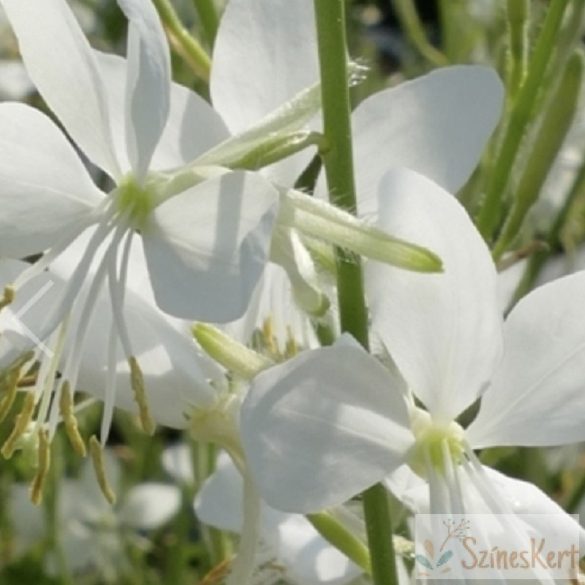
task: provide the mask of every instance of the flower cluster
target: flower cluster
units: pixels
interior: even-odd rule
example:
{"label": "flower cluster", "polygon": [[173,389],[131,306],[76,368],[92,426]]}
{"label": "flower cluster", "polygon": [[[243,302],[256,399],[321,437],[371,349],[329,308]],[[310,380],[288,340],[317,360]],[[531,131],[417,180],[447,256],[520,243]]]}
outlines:
{"label": "flower cluster", "polygon": [[[127,27],[125,57],[93,48],[67,0],[0,0],[27,73],[23,99],[36,88],[45,108],[14,101],[0,102],[0,404],[1,454],[8,460],[19,450],[34,472],[29,496],[37,505],[54,486],[56,440],[62,427],[73,450],[92,459],[97,482],[67,480],[52,498],[61,544],[48,566],[52,574],[67,564],[76,572],[97,565],[130,534],[132,543],[194,509],[205,542],[218,530],[240,535],[237,555],[215,554],[216,565],[202,583],[287,583],[301,585],[410,582],[414,543],[394,533],[389,518],[387,494],[395,495],[404,511],[461,518],[471,514],[501,515],[504,531],[516,536],[543,528],[521,515],[546,515],[548,531],[585,537],[578,523],[541,489],[486,465],[482,455],[494,447],[548,447],[585,442],[585,272],[561,277],[528,293],[549,251],[562,241],[564,223],[580,194],[581,175],[546,237],[547,251],[522,227],[572,120],[581,84],[583,58],[567,40],[552,57],[540,47],[556,35],[578,39],[580,10],[563,2],[549,9],[528,70],[513,43],[506,78],[487,65],[448,65],[379,91],[368,90],[368,69],[347,55],[342,0],[228,0],[214,35],[211,60],[185,29],[168,0],[115,0]],[[183,447],[165,449],[160,470],[173,480],[120,488],[110,449],[116,408],[131,412],[150,436],[158,425],[181,430],[199,446],[198,468]],[[192,68],[205,88],[198,93],[174,81],[177,60]],[[523,280],[510,295],[503,268],[530,254]],[[14,525],[35,515],[22,500],[22,485],[13,485]],[[421,55],[444,66],[450,59],[415,34]],[[552,77],[555,64],[562,73],[548,93],[535,85],[538,74]],[[119,549],[105,578],[113,581],[127,559]],[[15,531],[23,551],[39,539],[28,530]],[[350,87],[369,94],[349,113]],[[509,5],[509,28],[528,18]],[[552,582],[553,576],[535,570],[526,577],[534,582]],[[520,142],[529,134],[538,140],[533,152]],[[201,444],[215,449],[205,467]],[[117,486],[124,496],[111,516]],[[516,178],[511,170],[518,160],[526,164]],[[101,403],[101,417],[85,416]],[[560,99],[569,115],[553,106]]]}

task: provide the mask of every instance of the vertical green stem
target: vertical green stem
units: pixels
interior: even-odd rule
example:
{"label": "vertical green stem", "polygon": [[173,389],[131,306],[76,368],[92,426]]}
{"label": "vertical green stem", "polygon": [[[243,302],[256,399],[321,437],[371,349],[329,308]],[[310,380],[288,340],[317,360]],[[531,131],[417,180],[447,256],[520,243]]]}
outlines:
{"label": "vertical green stem", "polygon": [[[356,201],[351,133],[347,59],[347,45],[344,0],[314,0],[315,7],[321,75],[324,133],[328,148],[324,156],[325,169],[331,201],[341,208],[356,213]],[[372,567],[374,585],[388,585],[397,583],[390,514],[384,486],[378,485],[364,492],[363,497]],[[358,257],[349,255],[337,249],[337,279],[341,329],[350,333],[367,349],[368,345],[367,310],[365,305],[361,264]]]}
{"label": "vertical green stem", "polygon": [[196,9],[209,47],[213,47],[219,23],[219,17],[214,0],[194,0],[194,4]]}
{"label": "vertical green stem", "polygon": [[168,36],[169,40],[173,47],[183,58],[195,74],[205,81],[209,80],[211,65],[210,58],[198,42],[183,25],[170,1],[171,0],[153,0]]}
{"label": "vertical green stem", "polygon": [[508,76],[507,85],[513,96],[522,84],[525,77],[527,68],[528,42],[528,28],[530,5],[528,0],[507,0],[506,12],[507,18],[507,26],[509,43],[508,52]]}
{"label": "vertical green stem", "polygon": [[525,81],[519,90],[511,111],[509,123],[488,184],[485,201],[478,218],[477,224],[479,229],[486,239],[491,240],[494,232],[497,228],[501,218],[503,198],[506,191],[519,148],[527,126],[533,115],[538,102],[539,90],[556,42],[568,0],[557,0],[550,2],[542,30],[535,47]]}
{"label": "vertical green stem", "polygon": [[517,235],[528,212],[537,199],[543,185],[576,114],[579,97],[581,91],[584,65],[584,58],[581,51],[576,51],[564,69],[560,83],[542,120],[536,139],[515,192],[514,200],[493,250],[493,259],[497,262]]}
{"label": "vertical green stem", "polygon": [[[352,213],[356,213],[356,201],[350,119],[350,102],[349,98],[344,5],[343,0],[315,0],[320,63],[324,129],[326,148],[324,163],[331,203]],[[367,311],[365,306],[361,263],[359,257],[338,249],[337,254],[337,276],[341,326],[342,330],[351,333],[364,347],[368,348]]]}

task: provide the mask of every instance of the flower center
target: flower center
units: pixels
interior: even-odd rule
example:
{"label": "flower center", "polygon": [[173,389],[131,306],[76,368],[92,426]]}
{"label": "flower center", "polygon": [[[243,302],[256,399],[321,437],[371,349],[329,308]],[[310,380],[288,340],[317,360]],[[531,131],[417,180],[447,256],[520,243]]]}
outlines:
{"label": "flower center", "polygon": [[142,231],[150,214],[157,205],[157,199],[155,191],[147,186],[142,186],[137,183],[134,177],[128,176],[121,181],[114,194],[114,198],[119,215],[126,217],[129,225],[138,231]]}
{"label": "flower center", "polygon": [[416,407],[411,416],[411,422],[412,430],[416,440],[415,444],[411,451],[408,462],[413,471],[422,477],[426,478],[429,471],[433,470],[444,476],[448,465],[461,464],[465,453],[465,441],[463,428],[453,420],[445,423],[434,421],[429,413]]}

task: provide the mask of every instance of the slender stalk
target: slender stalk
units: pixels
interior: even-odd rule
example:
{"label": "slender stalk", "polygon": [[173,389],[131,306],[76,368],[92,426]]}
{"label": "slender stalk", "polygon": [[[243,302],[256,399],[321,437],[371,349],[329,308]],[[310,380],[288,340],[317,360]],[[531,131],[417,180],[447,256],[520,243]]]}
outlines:
{"label": "slender stalk", "polygon": [[198,42],[183,25],[170,1],[171,0],[153,0],[158,11],[162,22],[170,42],[174,49],[180,54],[191,69],[198,76],[208,83],[210,74],[211,64],[210,58]]}
{"label": "slender stalk", "polygon": [[219,17],[214,0],[193,0],[200,20],[205,37],[209,47],[213,47],[219,23]]}
{"label": "slender stalk", "polygon": [[[321,75],[322,100],[325,141],[329,147],[325,149],[323,157],[331,203],[351,213],[356,213],[356,201],[350,118],[350,105],[348,85],[344,1],[340,0],[315,0]],[[359,257],[337,249],[337,273],[341,328],[354,336],[364,347],[368,348],[367,312],[365,304],[361,264]]]}
{"label": "slender stalk", "polygon": [[508,52],[508,65],[507,70],[508,80],[507,85],[512,95],[514,95],[523,82],[526,75],[528,60],[528,24],[529,20],[530,4],[528,0],[507,0],[506,12],[507,18],[507,27],[509,43]]}
{"label": "slender stalk", "polygon": [[491,240],[494,232],[497,228],[501,218],[503,198],[507,188],[520,146],[528,124],[534,114],[540,93],[541,84],[552,55],[568,0],[556,0],[550,3],[543,27],[532,56],[525,82],[520,88],[510,114],[510,120],[488,184],[485,201],[478,218],[478,228],[487,240]]}
{"label": "slender stalk", "polygon": [[[324,154],[324,162],[331,202],[343,209],[355,213],[356,202],[351,133],[347,59],[347,45],[344,0],[314,0],[315,7],[321,76],[324,134],[329,148]],[[396,569],[392,539],[392,527],[384,487],[377,485],[363,493],[363,503],[366,519],[374,585],[388,585],[397,583]],[[351,333],[364,347],[368,349],[367,311],[364,298],[362,272],[359,257],[351,256],[337,249],[337,277],[340,318],[342,330]]]}
{"label": "slender stalk", "polygon": [[582,84],[584,61],[583,54],[577,50],[568,62],[562,73],[561,81],[542,120],[534,146],[529,154],[527,162],[515,193],[514,200],[493,250],[494,261],[498,261],[517,235],[528,212],[536,201],[550,169],[554,162],[575,116]]}
{"label": "slender stalk", "polygon": [[516,289],[512,302],[513,305],[532,289],[541,271],[551,254],[561,248],[562,233],[570,217],[576,201],[580,197],[585,193],[585,161],[581,165],[565,201],[552,226],[546,239],[547,249],[536,253],[531,256],[521,280]]}

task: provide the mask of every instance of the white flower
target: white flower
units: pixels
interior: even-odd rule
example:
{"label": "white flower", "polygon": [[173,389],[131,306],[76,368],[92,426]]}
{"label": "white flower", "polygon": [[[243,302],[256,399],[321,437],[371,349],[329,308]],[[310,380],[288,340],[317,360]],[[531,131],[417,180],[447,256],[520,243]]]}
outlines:
{"label": "white flower", "polygon": [[[4,0],[3,5],[17,37],[25,65],[35,85],[70,136],[88,158],[112,178],[116,186],[108,196],[95,186],[69,141],[47,117],[30,107],[9,102],[0,105],[0,125],[2,132],[0,173],[3,213],[0,222],[0,254],[15,258],[46,251],[45,257],[25,276],[29,279],[65,249],[69,243],[90,226],[96,226],[86,252],[69,286],[72,297],[85,279],[92,262],[98,265],[94,277],[110,283],[113,305],[119,305],[127,259],[123,250],[136,233],[140,233],[155,298],[163,309],[179,317],[227,321],[242,314],[268,255],[271,229],[276,210],[277,193],[269,183],[253,173],[204,169],[177,185],[161,170],[182,167],[229,135],[220,117],[198,95],[171,83],[168,46],[154,6],[146,0],[120,0],[120,6],[129,20],[128,61],[92,50],[64,0]],[[123,319],[118,319],[117,327],[124,329]],[[47,331],[56,325],[49,321]]]}
{"label": "white flower", "polygon": [[[352,115],[353,143],[359,216],[369,218],[377,216],[377,186],[383,173],[390,167],[407,167],[426,175],[451,192],[461,188],[474,170],[485,145],[499,119],[503,103],[503,85],[494,71],[486,67],[456,66],[442,68],[430,74],[374,94],[358,105]],[[263,115],[319,79],[313,9],[310,0],[301,0],[291,3],[286,0],[231,0],[222,21],[215,52],[211,78],[211,91],[214,107],[220,112],[232,132],[239,132],[254,124]],[[274,322],[277,339],[283,347],[291,329],[300,346],[315,347],[315,336],[307,333],[313,328],[305,313],[314,315],[324,308],[318,293],[328,291],[310,265],[310,258],[302,261],[292,252],[292,244],[280,264],[286,268],[293,288],[279,270],[267,272],[259,283],[253,300],[243,319],[228,329],[246,344],[254,328],[261,328],[267,319]],[[310,157],[303,152],[266,170],[270,176],[285,187],[291,187]],[[315,191],[320,198],[326,198],[327,190],[322,176]],[[242,23],[246,23],[252,34],[240,35]],[[258,66],[247,67],[251,54]],[[296,276],[290,265],[299,267]]]}
{"label": "white flower", "polygon": [[[310,512],[340,503],[382,479],[406,462],[430,483],[430,511],[446,513],[477,512],[510,513],[529,502],[532,512],[550,512],[551,500],[534,488],[523,489],[501,475],[497,484],[473,454],[473,449],[501,445],[557,445],[585,440],[582,360],[585,356],[582,298],[585,288],[585,272],[562,279],[535,290],[515,307],[503,327],[497,301],[495,268],[483,240],[458,202],[434,183],[408,170],[387,172],[380,186],[380,224],[401,237],[414,239],[437,251],[445,263],[444,275],[420,275],[371,262],[368,269],[367,288],[373,331],[394,362],[385,366],[354,344],[342,341],[333,347],[307,352],[290,361],[261,373],[254,382],[241,410],[242,439],[251,472],[264,499],[275,508],[293,512]],[[462,428],[456,418],[481,397],[479,412],[468,428]],[[509,486],[514,498],[503,493]],[[423,407],[415,405],[415,396]]]}
{"label": "white flower", "polygon": [[[268,580],[268,573],[272,574],[275,583],[284,580],[288,583],[303,585],[341,585],[353,581],[359,574],[359,569],[341,553],[322,538],[308,521],[302,515],[281,513],[263,504],[261,512],[261,526],[260,535],[263,551],[257,558],[256,577]],[[220,453],[214,473],[205,481],[197,495],[194,506],[198,518],[204,523],[225,531],[241,533],[243,521],[242,499],[243,495],[243,483],[241,475],[225,453]],[[192,478],[192,469],[189,448],[183,445],[165,450],[163,454],[163,463],[168,472],[184,481]]]}
{"label": "white flower", "polygon": [[[0,352],[3,377],[13,369],[23,377],[35,361],[40,363],[33,386],[25,388],[32,401],[27,417],[31,424],[13,435],[2,448],[7,457],[23,438],[33,437],[35,446],[38,430],[47,429],[51,439],[59,423],[65,420],[70,436],[75,442],[70,426],[74,416],[73,403],[75,390],[79,388],[104,404],[100,438],[105,445],[110,428],[114,406],[137,412],[144,427],[151,431],[154,422],[176,428],[188,426],[188,415],[193,405],[202,408],[212,406],[219,397],[209,381],[219,376],[219,371],[196,347],[186,325],[172,319],[160,311],[152,301],[131,288],[141,286],[131,277],[125,292],[126,308],[125,321],[128,340],[141,367],[138,379],[115,335],[115,315],[106,293],[99,294],[90,284],[81,288],[82,298],[95,297],[84,304],[79,304],[72,308],[67,322],[45,340],[40,339],[47,308],[59,297],[84,250],[84,242],[75,242],[42,276],[27,284],[13,304],[0,313]],[[0,265],[0,286],[17,278],[30,265],[16,260],[1,260]],[[26,364],[19,363],[19,357],[31,345],[36,345]],[[69,407],[62,402],[65,393],[72,402]]]}

